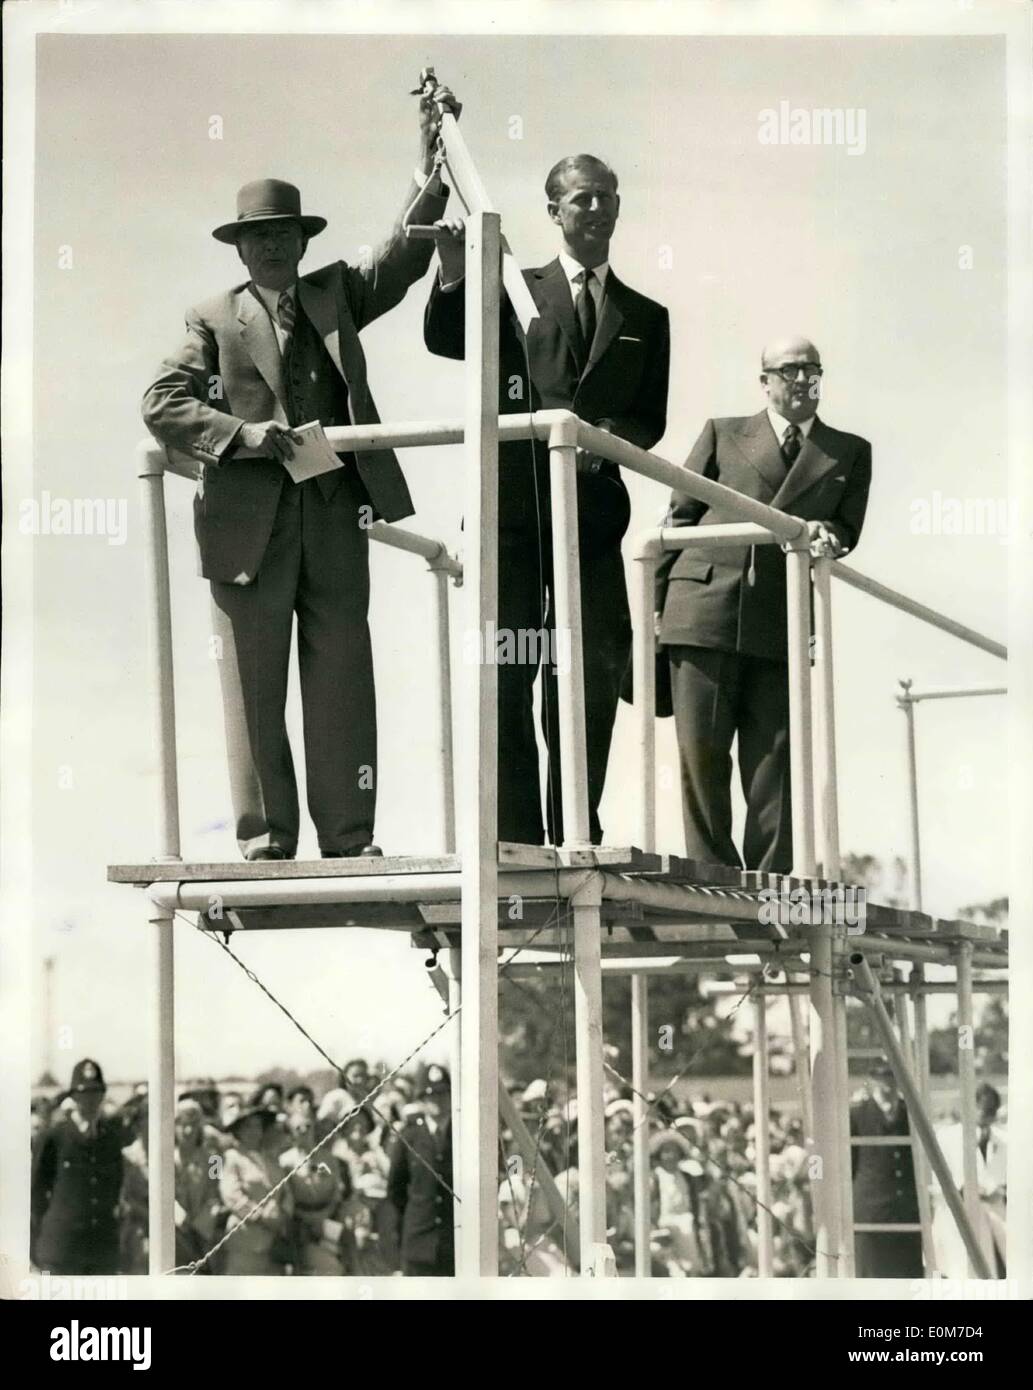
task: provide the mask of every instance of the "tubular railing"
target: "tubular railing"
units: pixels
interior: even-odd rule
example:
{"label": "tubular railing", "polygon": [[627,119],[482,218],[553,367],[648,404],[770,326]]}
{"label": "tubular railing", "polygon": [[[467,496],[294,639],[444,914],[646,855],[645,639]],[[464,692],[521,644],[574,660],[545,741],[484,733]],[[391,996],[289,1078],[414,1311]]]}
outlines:
{"label": "tubular railing", "polygon": [[[835,744],[831,576],[980,649],[1004,657],[1004,646],[826,557],[812,557],[806,523],[669,462],[559,410],[498,418],[499,441],[538,439],[547,444],[550,455],[556,628],[570,633],[572,661],[557,672],[563,807],[568,846],[589,845],[575,460],[581,447],[656,482],[699,499],[728,522],[701,528],[662,528],[643,535],[634,549],[633,666],[640,775],[637,841],[643,850],[655,849],[654,578],[661,553],[696,545],[781,544],[787,555],[788,663],[794,875],[838,880],[840,871]],[[844,1011],[833,998],[832,979],[846,947],[835,932],[811,928],[811,984],[810,1080],[813,1098],[813,1145],[824,1161],[824,1179],[814,1185],[818,1276],[847,1272],[852,1264],[850,1182],[842,1161],[849,1148]],[[153,624],[153,661],[160,746],[159,859],[180,858],[170,594],[163,480],[165,471],[195,478],[195,462],[148,441],[140,450]],[[447,584],[462,579],[463,568],[440,542],[379,522],[370,531],[376,541],[422,556],[435,576],[437,599],[437,713],[446,850],[456,842],[452,774],[450,651]],[[464,421],[329,428],[326,435],[336,451],[469,444]],[[600,1158],[599,1175],[585,1175],[581,1208],[583,1269],[606,1238]],[[470,606],[477,628],[497,618],[497,595],[483,581],[493,569],[481,527],[478,590]],[[585,1167],[602,1142],[600,1108],[592,1103],[579,1110]],[[156,980],[168,1008],[171,1000],[171,958],[164,930],[156,939]],[[476,721],[491,724],[494,687],[492,671],[478,675]],[[590,1050],[579,1047],[579,1095],[601,1095],[601,1075],[589,1074]],[[590,986],[594,962],[589,958],[578,977],[586,987],[575,999],[585,1016],[598,1012]],[[640,1249],[648,1227],[647,1193],[642,1182],[636,1184]],[[644,1041],[644,981],[639,984],[636,1036]],[[155,925],[171,927],[171,910],[155,900]],[[481,1268],[487,1263],[486,1200],[481,1213]],[[161,1210],[160,1179],[152,1212]],[[154,1249],[162,1251],[161,1231],[154,1232]],[[646,1172],[646,1154],[638,1152],[639,1168]],[[490,817],[494,841],[494,797]]]}

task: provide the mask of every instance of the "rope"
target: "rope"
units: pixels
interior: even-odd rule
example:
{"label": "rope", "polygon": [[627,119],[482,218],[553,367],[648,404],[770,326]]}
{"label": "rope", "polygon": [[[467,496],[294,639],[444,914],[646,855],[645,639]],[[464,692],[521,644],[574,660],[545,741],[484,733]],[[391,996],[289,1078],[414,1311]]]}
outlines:
{"label": "rope", "polygon": [[169,1275],[184,1272],[196,1274],[200,1268],[274,1197],[312,1158],[322,1148],[353,1118],[360,1113],[371,1098],[408,1064],[457,1014],[452,1012],[443,1020],[394,1068],[381,1079],[360,1102],[342,1117],[326,1135],[315,1144],[296,1166],[287,1172],[245,1215],[236,1225],[228,1230],[221,1239],[196,1261],[166,1271]]}
{"label": "rope", "polygon": [[[446,1013],[442,1021],[394,1067],[379,1080],[303,1157],[297,1165],[284,1175],[237,1224],[229,1229],[219,1241],[196,1260],[165,1272],[171,1274],[186,1272],[196,1274],[234,1234],[263,1209],[266,1204],[353,1118],[366,1111],[370,1101],[422,1051],[445,1026],[459,1015],[461,1008]],[[182,912],[175,912],[176,916],[187,922],[222,949],[281,1011],[338,1073],[342,1068],[312,1036],[290,1010],[264,984],[258,977],[231,949],[227,943],[219,940],[198,924],[192,923]],[[461,1204],[461,1200],[449,1184],[406,1139],[399,1129],[393,1135],[449,1194],[453,1200]]]}

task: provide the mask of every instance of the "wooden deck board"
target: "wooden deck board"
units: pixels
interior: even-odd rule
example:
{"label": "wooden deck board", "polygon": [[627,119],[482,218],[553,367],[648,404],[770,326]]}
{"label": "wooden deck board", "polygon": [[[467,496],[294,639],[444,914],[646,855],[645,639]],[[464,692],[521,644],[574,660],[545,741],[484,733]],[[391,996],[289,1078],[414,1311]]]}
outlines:
{"label": "wooden deck board", "polygon": [[[689,901],[652,904],[604,897],[602,912],[605,950],[647,945],[654,950],[688,946],[701,933],[720,932],[737,951],[749,951],[751,942],[765,946],[797,933],[794,927],[775,928],[753,920],[750,902],[764,889],[782,892],[803,888],[812,891],[843,885],[706,865],[675,855],[645,853],[630,845],[571,850],[543,846],[499,843],[500,892],[499,928],[507,940],[523,929],[542,932],[561,943],[570,930],[566,906],[550,893],[522,899],[523,918],[514,922],[508,897],[503,898],[506,873],[595,868],[628,881],[712,890],[712,895],[696,892]],[[125,863],[108,866],[108,881],[141,886],[160,883],[251,882],[256,884],[340,877],[372,879],[382,875],[460,874],[462,864],[456,854],[320,860],[214,863]],[[346,902],[234,907],[238,929],[265,930],[336,927],[368,927],[457,937],[460,924],[458,880],[454,900],[433,903]],[[1006,959],[1008,935],[986,925],[932,917],[903,908],[866,901],[865,916],[866,934],[885,940],[887,953],[909,940],[946,945],[968,940],[984,955],[992,953]],[[211,930],[224,928],[212,920]]]}

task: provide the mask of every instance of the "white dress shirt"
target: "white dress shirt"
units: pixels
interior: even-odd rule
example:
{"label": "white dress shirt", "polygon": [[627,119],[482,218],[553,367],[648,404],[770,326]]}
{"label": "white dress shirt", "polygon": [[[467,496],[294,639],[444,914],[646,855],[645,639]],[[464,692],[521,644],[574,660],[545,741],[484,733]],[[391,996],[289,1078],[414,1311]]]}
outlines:
{"label": "white dress shirt", "polygon": [[[567,279],[573,303],[576,303],[581,286],[574,281],[587,269],[565,251],[560,251],[558,259]],[[607,276],[609,271],[609,264],[608,260],[592,268],[592,279],[590,283],[590,289],[595,305],[597,320],[601,310]]]}
{"label": "white dress shirt", "polygon": [[785,435],[791,423],[796,423],[804,439],[808,437],[816,417],[812,416],[806,420],[798,422],[789,421],[780,415],[769,406],[766,411],[770,423],[780,448],[783,444]]}
{"label": "white dress shirt", "polygon": [[[278,290],[267,288],[252,282],[252,288],[262,302],[269,314],[282,357],[285,350],[288,335],[280,325],[278,313],[278,303],[282,292]],[[296,283],[286,290],[297,311],[297,288]]]}

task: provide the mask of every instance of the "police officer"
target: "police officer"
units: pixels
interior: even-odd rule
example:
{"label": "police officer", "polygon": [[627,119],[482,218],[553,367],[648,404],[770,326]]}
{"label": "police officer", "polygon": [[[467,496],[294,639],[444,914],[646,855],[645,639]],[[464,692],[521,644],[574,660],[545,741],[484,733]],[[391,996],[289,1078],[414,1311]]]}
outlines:
{"label": "police officer", "polygon": [[58,1275],[112,1275],[118,1273],[119,1236],[117,1211],[123,1175],[123,1133],[120,1121],[100,1113],[106,1089],[100,1066],[88,1058],[74,1066],[68,1096],[71,1102],[41,1138],[32,1175],[33,1259],[39,1269]]}
{"label": "police officer", "polygon": [[[916,1184],[907,1110],[888,1063],[878,1060],[869,1072],[868,1097],[851,1108],[850,1135],[867,1137],[902,1136],[901,1145],[852,1145],[854,1224],[918,1224],[919,1216]],[[924,1272],[920,1231],[903,1231],[855,1232],[855,1265],[858,1278],[921,1278]]]}
{"label": "police officer", "polygon": [[388,1199],[399,1213],[402,1273],[413,1276],[454,1276],[453,1182],[450,1083],[447,1071],[438,1065],[429,1066],[421,1097],[423,1113],[411,1118],[399,1135],[387,1180]]}

